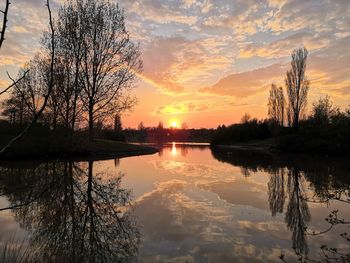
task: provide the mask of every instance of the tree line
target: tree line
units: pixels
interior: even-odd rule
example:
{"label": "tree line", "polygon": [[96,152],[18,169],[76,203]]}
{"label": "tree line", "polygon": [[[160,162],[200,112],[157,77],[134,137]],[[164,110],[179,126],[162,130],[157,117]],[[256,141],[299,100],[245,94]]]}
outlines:
{"label": "tree line", "polygon": [[18,74],[17,81],[13,80],[8,99],[4,100],[1,106],[1,112],[11,123],[24,124],[29,123],[34,120],[48,126],[52,131],[63,127],[72,138],[74,130],[79,127],[88,127],[89,140],[93,141],[96,122],[103,122],[108,118],[131,108],[136,103],[136,99],[130,95],[130,89],[134,87],[137,75],[142,69],[142,64],[139,45],[131,40],[125,25],[125,12],[118,5],[105,0],[67,0],[59,10],[56,20],[51,19],[51,12],[49,8],[51,30],[43,33],[41,41],[41,48],[30,61],[25,64]]}
{"label": "tree line", "polygon": [[306,75],[306,71],[308,52],[306,48],[299,48],[292,51],[290,69],[286,72],[285,81],[285,89],[274,84],[271,85],[268,100],[268,118],[261,120],[255,118],[251,118],[249,114],[244,115],[240,124],[235,124],[228,127],[220,126],[212,140],[213,145],[229,143],[235,143],[246,142],[254,140],[265,140],[270,138],[274,138],[273,146],[281,150],[298,152],[302,151],[334,152],[340,153],[349,152],[350,140],[350,107],[342,112],[339,107],[333,104],[329,96],[322,97],[317,101],[312,104],[311,111],[307,112],[308,97],[310,86],[310,81]]}

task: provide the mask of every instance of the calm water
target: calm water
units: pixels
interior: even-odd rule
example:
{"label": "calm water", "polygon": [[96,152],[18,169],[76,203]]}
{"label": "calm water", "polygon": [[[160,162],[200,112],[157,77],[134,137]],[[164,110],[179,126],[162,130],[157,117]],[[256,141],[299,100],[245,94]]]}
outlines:
{"label": "calm water", "polygon": [[279,256],[283,255],[286,262],[295,262],[298,257],[320,261],[328,258],[332,260],[345,258],[350,249],[350,243],[345,233],[349,233],[350,209],[350,169],[347,161],[306,157],[279,157],[247,152],[212,152],[206,145],[192,145],[171,144],[163,146],[159,154],[95,162],[18,163],[0,164],[0,209],[8,208],[0,212],[0,261],[19,262],[24,259],[34,262],[45,262],[49,259],[54,262],[248,262],[282,262]]}

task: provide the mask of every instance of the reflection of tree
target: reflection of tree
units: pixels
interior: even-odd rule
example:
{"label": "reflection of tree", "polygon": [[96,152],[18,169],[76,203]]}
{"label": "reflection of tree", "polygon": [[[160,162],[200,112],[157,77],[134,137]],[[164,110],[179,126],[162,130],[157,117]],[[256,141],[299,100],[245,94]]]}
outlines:
{"label": "reflection of tree", "polygon": [[186,147],[182,146],[181,148],[180,146],[181,151],[181,155],[182,157],[186,157],[188,153],[188,147]]}
{"label": "reflection of tree", "polygon": [[[326,203],[327,205],[334,201],[336,201],[346,204],[350,204],[350,183],[348,159],[339,157],[334,158],[326,157],[298,156],[266,154],[261,152],[251,152],[231,149],[227,151],[212,149],[213,156],[220,161],[228,163],[241,168],[245,175],[252,172],[263,171],[270,174],[270,179],[268,185],[269,203],[272,215],[283,212],[285,200],[287,203],[285,214],[285,220],[288,227],[292,234],[292,243],[300,262],[350,262],[350,254],[344,247],[338,248],[323,246],[320,249],[320,260],[309,258],[308,254],[307,235],[322,235],[330,231],[337,226],[350,224],[349,220],[340,217],[341,211],[336,210],[331,212],[325,221],[330,225],[323,230],[313,231],[308,225],[311,217],[309,212],[308,203]],[[306,179],[314,194],[313,196],[307,196],[303,188],[303,180]],[[350,233],[343,232],[340,237],[346,242],[350,242]],[[286,261],[282,255],[281,260]]]}
{"label": "reflection of tree", "polygon": [[309,210],[308,205],[305,199],[305,195],[302,184],[301,179],[300,172],[296,170],[291,169],[288,174],[288,186],[289,200],[286,211],[285,215],[285,219],[288,227],[292,232],[292,239],[293,247],[298,255],[308,255],[308,248],[305,231],[306,231],[309,220],[310,222],[311,216]]}
{"label": "reflection of tree", "polygon": [[280,168],[278,169],[271,169],[270,174],[270,179],[268,184],[269,206],[273,217],[278,213],[283,213],[284,205],[286,197],[286,192],[285,187],[287,187],[288,199],[287,208],[285,214],[285,220],[288,228],[292,233],[292,246],[298,255],[308,255],[308,247],[306,237],[306,233],[307,225],[311,218],[302,183],[300,172],[294,169],[288,170],[288,181],[286,186],[285,179],[285,168]]}
{"label": "reflection of tree", "polygon": [[[30,196],[31,202],[14,210],[16,218],[31,233],[28,252],[33,261],[40,262],[50,259],[51,262],[129,262],[135,258],[139,237],[139,233],[130,210],[130,192],[120,187],[122,177],[118,176],[107,180],[105,174],[93,174],[93,161],[87,164],[59,163],[42,166],[34,170],[42,171],[48,169],[45,177],[42,173],[32,174],[35,180],[23,189],[28,189],[20,193],[16,192],[11,193],[11,200],[12,204],[26,203],[26,197]],[[21,179],[21,175],[7,174]],[[49,191],[41,191],[49,186]]]}
{"label": "reflection of tree", "polygon": [[285,171],[284,169],[272,169],[270,176],[270,181],[269,179],[268,187],[269,203],[272,216],[274,216],[278,213],[282,213],[283,211],[285,200],[285,173],[284,175]]}

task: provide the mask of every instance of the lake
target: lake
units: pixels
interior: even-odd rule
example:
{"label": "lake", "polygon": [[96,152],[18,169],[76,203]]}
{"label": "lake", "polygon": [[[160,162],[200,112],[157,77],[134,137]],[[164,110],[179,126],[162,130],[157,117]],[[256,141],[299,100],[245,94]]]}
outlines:
{"label": "lake", "polygon": [[350,166],[347,160],[306,156],[279,156],[235,150],[213,151],[206,144],[191,144],[172,143],[161,146],[158,154],[99,161],[81,162],[38,162],[0,163],[0,261],[19,262],[59,262],[278,262],[295,262],[298,258],[319,261],[349,260],[350,192]]}

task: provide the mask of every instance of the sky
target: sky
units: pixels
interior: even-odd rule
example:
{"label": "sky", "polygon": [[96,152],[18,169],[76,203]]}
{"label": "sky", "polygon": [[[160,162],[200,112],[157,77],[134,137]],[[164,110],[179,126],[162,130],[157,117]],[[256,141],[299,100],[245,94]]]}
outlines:
{"label": "sky", "polygon": [[[123,127],[136,127],[142,120],[146,126],[156,126],[161,120],[167,127],[175,121],[180,125],[184,122],[191,128],[214,128],[222,124],[226,125],[238,122],[245,113],[258,118],[266,118],[268,93],[272,83],[284,87],[285,74],[290,64],[290,55],[294,48],[306,47],[309,52],[307,75],[311,83],[308,108],[319,98],[329,95],[333,101],[343,109],[350,105],[350,0],[139,0],[119,0],[119,4],[125,11],[127,28],[133,41],[139,42],[142,51],[143,69],[133,93],[138,99],[138,104],[132,111],[122,114]],[[43,30],[47,29],[48,18],[44,0],[11,0],[7,38],[0,53],[0,88],[5,87],[9,82],[6,71],[15,77],[19,68],[34,55],[40,46],[40,38]],[[63,0],[50,1],[55,15]],[[1,7],[6,3],[2,0]]]}

